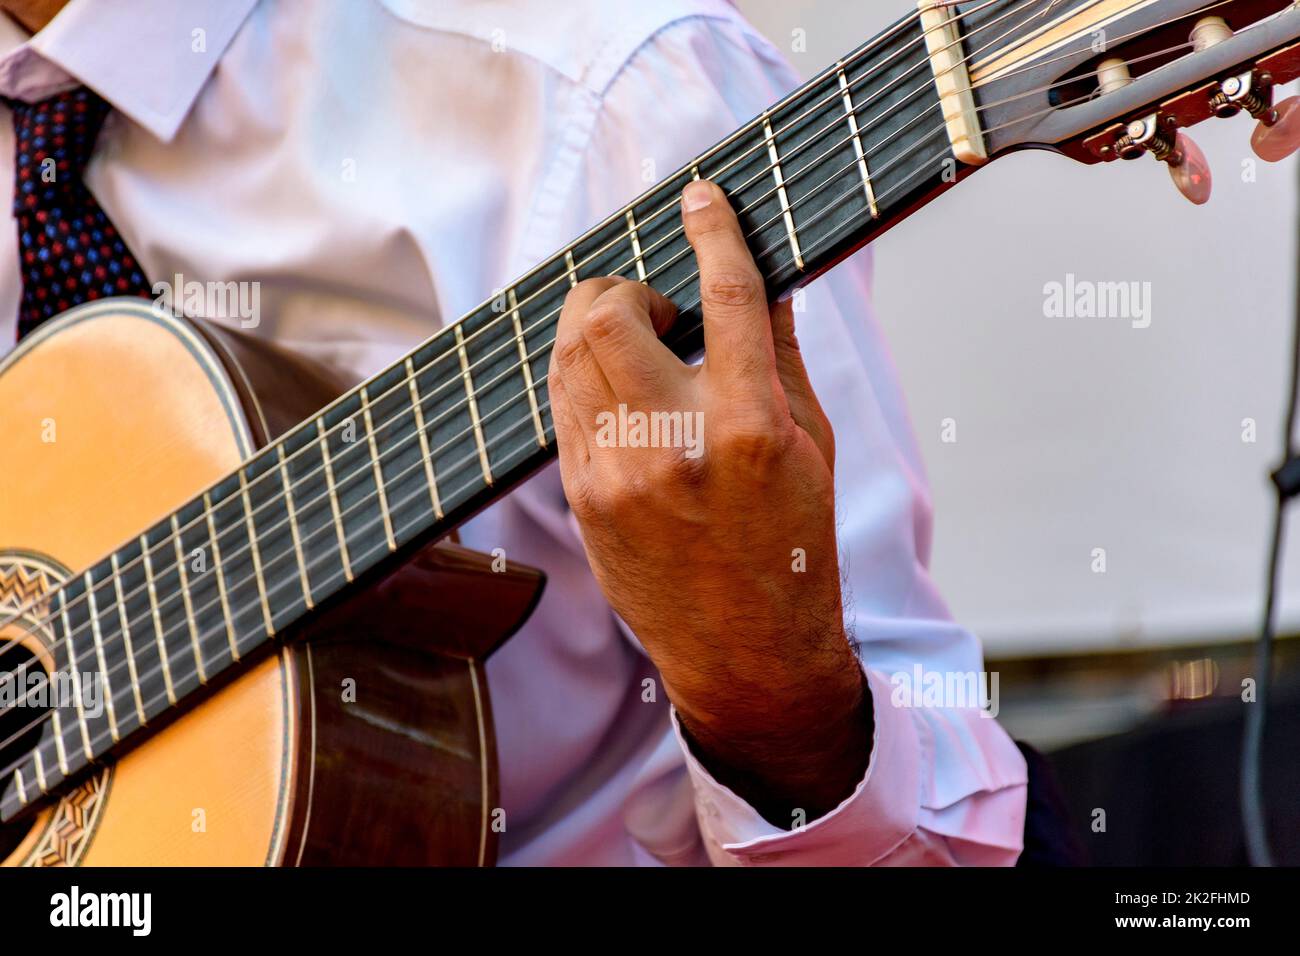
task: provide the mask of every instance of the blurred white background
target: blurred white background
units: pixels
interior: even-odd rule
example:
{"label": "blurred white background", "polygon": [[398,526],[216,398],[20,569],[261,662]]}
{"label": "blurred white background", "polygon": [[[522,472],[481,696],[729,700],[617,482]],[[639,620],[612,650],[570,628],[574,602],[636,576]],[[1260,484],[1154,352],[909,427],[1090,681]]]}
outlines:
{"label": "blurred white background", "polygon": [[[876,308],[888,332],[928,466],[937,515],[933,570],[957,618],[981,635],[992,657],[1193,643],[1251,636],[1258,626],[1272,503],[1267,475],[1278,459],[1296,283],[1297,199],[1295,162],[1249,164],[1251,119],[1239,117],[1203,124],[1191,132],[1215,167],[1215,194],[1208,205],[1194,208],[1175,192],[1163,166],[1151,160],[1087,167],[1049,153],[1025,153],[998,160],[875,243]],[[739,7],[808,77],[908,12],[911,0],[739,0]],[[1071,275],[1095,282],[1151,282],[1151,327],[1136,330],[1128,320],[1044,318],[1044,285]],[[1285,570],[1284,632],[1300,621],[1300,552]],[[956,420],[956,442],[941,441],[942,421]],[[791,49],[794,30],[806,32],[806,53]],[[1256,442],[1243,441],[1244,419],[1256,422]],[[1096,548],[1105,549],[1106,573],[1093,571]]]}

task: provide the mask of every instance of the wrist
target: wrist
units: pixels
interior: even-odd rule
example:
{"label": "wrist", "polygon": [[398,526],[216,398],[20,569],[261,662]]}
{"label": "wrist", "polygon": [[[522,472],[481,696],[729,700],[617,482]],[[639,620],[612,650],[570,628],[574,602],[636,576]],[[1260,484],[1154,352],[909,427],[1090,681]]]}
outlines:
{"label": "wrist", "polygon": [[696,756],[717,780],[736,792],[774,825],[785,827],[824,815],[848,797],[863,778],[870,759],[873,730],[872,698],[862,667],[850,650],[832,671],[813,675],[796,689],[711,698],[703,708],[673,696],[683,734]]}

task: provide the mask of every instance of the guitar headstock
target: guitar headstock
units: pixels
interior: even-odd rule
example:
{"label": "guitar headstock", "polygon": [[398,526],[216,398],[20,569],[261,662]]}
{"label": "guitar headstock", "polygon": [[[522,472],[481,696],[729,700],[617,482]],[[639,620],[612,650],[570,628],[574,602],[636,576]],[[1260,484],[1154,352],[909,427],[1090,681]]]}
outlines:
{"label": "guitar headstock", "polygon": [[[1023,148],[1050,148],[1087,164],[1151,155],[1167,164],[1178,188],[1195,203],[1208,199],[1209,179],[1201,153],[1181,130],[1212,118],[1245,115],[1254,120],[1253,146],[1260,157],[1274,162],[1300,147],[1300,96],[1275,104],[1274,90],[1300,76],[1300,3],[1283,0],[921,0],[922,16],[943,27],[927,36],[933,55],[944,32],[961,37],[966,129],[973,113],[979,120],[966,161],[975,162]],[[945,114],[962,129],[957,96],[945,103]]]}

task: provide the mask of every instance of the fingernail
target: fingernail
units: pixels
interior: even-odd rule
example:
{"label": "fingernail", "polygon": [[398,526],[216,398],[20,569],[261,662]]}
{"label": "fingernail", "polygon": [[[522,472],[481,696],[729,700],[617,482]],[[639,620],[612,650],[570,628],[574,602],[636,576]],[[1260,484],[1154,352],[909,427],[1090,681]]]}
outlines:
{"label": "fingernail", "polygon": [[682,203],[684,211],[691,212],[704,208],[712,202],[713,196],[713,190],[711,185],[704,181],[696,181],[689,184],[684,190],[682,196]]}

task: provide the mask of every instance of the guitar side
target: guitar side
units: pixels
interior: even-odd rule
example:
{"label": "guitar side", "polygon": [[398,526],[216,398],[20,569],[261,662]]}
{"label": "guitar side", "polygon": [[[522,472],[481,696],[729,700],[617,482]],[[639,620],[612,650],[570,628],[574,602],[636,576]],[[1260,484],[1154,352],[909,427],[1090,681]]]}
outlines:
{"label": "guitar side", "polygon": [[[540,574],[517,566],[495,575],[482,555],[443,545],[426,547],[386,577],[361,586],[309,619],[296,635],[205,688],[198,704],[175,709],[147,739],[115,760],[100,762],[57,801],[0,829],[0,859],[6,865],[104,865],[487,864],[496,858],[490,811],[496,804],[495,746],[482,658],[523,622],[540,592]],[[138,300],[106,300],[79,308],[42,326],[0,363],[0,441],[8,466],[0,471],[0,622],[235,468],[266,442],[327,403],[351,384],[287,351],[216,326],[175,318]],[[0,647],[19,639],[29,659],[49,661],[55,637],[28,616],[0,626]]]}

